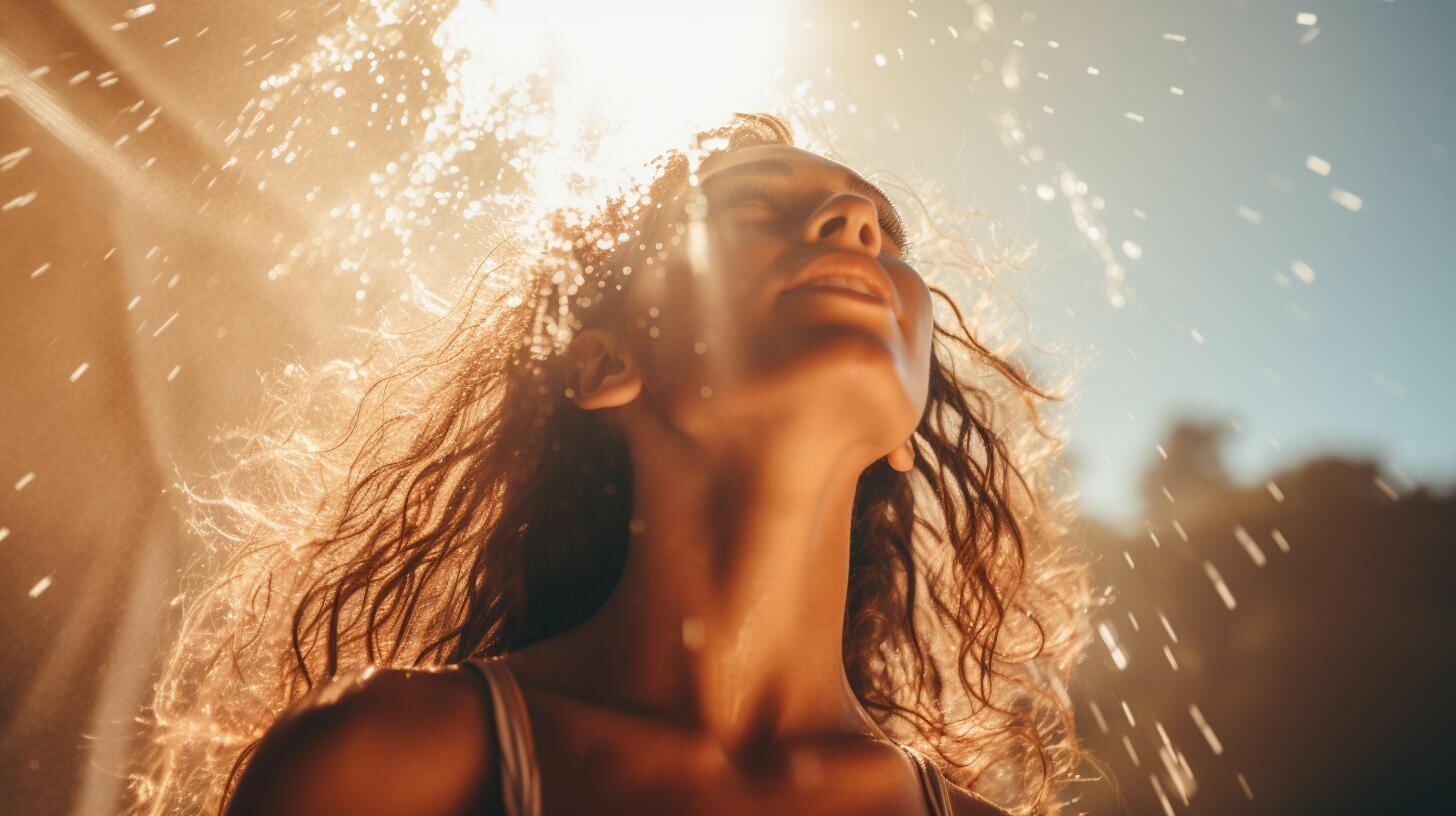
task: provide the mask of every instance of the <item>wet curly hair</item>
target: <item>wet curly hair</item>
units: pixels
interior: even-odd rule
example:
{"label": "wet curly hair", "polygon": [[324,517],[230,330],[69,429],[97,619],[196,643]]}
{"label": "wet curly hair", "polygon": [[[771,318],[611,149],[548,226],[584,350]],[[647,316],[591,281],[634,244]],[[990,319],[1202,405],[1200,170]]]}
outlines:
{"label": "wet curly hair", "polygon": [[[286,707],[320,683],[368,667],[432,667],[512,651],[567,630],[590,616],[615,587],[628,548],[633,479],[625,444],[595,413],[573,410],[563,395],[562,346],[572,330],[619,321],[636,238],[648,233],[664,202],[684,190],[693,158],[760,145],[795,145],[789,126],[773,116],[740,114],[722,127],[696,134],[697,153],[672,150],[657,159],[651,181],[586,213],[557,212],[548,251],[474,276],[453,312],[431,329],[379,343],[375,357],[309,371],[294,365],[273,381],[271,408],[256,427],[230,435],[232,467],[216,476],[211,493],[195,490],[197,530],[216,557],[188,598],[179,633],[147,710],[150,738],[133,778],[132,813],[195,812],[225,805],[233,783],[265,729]],[[882,460],[864,469],[854,499],[842,655],[853,691],[886,733],[931,755],[951,780],[1015,812],[1056,812],[1066,783],[1081,761],[1066,681],[1085,644],[1089,585],[1084,563],[1065,542],[1072,501],[1056,490],[1062,440],[1046,428],[1038,404],[1066,397],[1034,384],[1024,367],[973,334],[958,300],[932,279],[936,310],[928,403],[913,439],[917,462],[911,474],[896,473]],[[934,246],[924,263],[989,277],[991,264],[930,227]],[[383,361],[409,340],[425,350]],[[313,441],[321,434],[341,441],[323,448]]]}

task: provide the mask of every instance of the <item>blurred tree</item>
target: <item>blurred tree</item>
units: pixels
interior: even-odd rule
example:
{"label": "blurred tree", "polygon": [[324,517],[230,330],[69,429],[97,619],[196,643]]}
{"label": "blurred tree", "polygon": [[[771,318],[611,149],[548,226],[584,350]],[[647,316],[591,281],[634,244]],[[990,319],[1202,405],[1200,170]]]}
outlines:
{"label": "blurred tree", "polygon": [[1168,515],[1179,502],[1189,509],[1228,484],[1228,475],[1222,459],[1222,447],[1230,429],[1227,421],[1183,420],[1175,423],[1160,451],[1145,471],[1140,483],[1140,492],[1145,510],[1151,514]]}
{"label": "blurred tree", "polygon": [[1106,605],[1094,614],[1099,641],[1079,676],[1078,696],[1083,734],[1116,781],[1088,783],[1078,809],[1091,813],[1436,813],[1445,797],[1445,746],[1456,723],[1445,689],[1456,666],[1456,600],[1448,588],[1456,557],[1450,543],[1456,527],[1456,495],[1414,486],[1398,492],[1374,463],[1327,455],[1253,485],[1229,482],[1220,454],[1226,424],[1179,422],[1144,477],[1145,529],[1132,534],[1087,519],[1077,534],[1098,558],[1098,578],[1110,591]]}

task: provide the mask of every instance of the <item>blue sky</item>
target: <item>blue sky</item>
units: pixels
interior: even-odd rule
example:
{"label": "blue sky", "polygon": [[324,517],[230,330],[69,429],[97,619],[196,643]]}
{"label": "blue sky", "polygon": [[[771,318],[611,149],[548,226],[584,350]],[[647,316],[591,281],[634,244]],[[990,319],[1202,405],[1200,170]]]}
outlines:
{"label": "blue sky", "polygon": [[[1229,438],[1234,476],[1250,480],[1318,453],[1340,452],[1377,458],[1418,482],[1448,484],[1456,469],[1456,437],[1446,419],[1456,391],[1447,357],[1456,346],[1450,310],[1456,303],[1456,276],[1442,243],[1456,226],[1453,114],[1449,101],[1456,65],[1448,34],[1456,29],[1456,3],[1372,0],[1336,2],[1046,2],[997,2],[990,32],[975,29],[975,8],[965,3],[864,3],[805,12],[804,54],[812,52],[819,95],[856,103],[859,112],[836,120],[843,151],[868,166],[940,181],[962,199],[991,212],[1040,247],[1020,294],[1040,343],[1062,341],[1088,362],[1069,430],[1090,511],[1134,523],[1136,480],[1175,415],[1235,418],[1243,429]],[[1130,238],[1144,250],[1136,261],[1119,254],[1133,297],[1121,310],[1107,303],[1101,261],[1074,224],[1062,196],[1045,203],[1033,192],[1061,163],[1105,201],[1104,220],[1113,248]],[[1028,141],[1012,150],[999,142],[995,117],[1007,109],[1023,119]],[[1015,49],[1021,85],[1009,91],[999,69]],[[1354,212],[1330,199],[1334,187],[1361,197]],[[1025,165],[1016,156],[1033,142],[1043,159]],[[1311,154],[1329,163],[1327,177],[1306,167]],[[1297,260],[1315,272],[1305,284],[1291,270]]]}

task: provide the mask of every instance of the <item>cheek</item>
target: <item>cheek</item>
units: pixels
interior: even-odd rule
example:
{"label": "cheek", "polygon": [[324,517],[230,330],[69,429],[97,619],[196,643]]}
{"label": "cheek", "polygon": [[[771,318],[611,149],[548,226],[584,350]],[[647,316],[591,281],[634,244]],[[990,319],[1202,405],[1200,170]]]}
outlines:
{"label": "cheek", "polygon": [[766,229],[750,224],[712,224],[705,254],[706,268],[681,271],[680,303],[692,303],[692,309],[684,310],[673,305],[685,324],[705,342],[719,365],[730,368],[743,362],[737,358],[769,327],[766,322],[771,315],[773,297],[778,290],[776,278],[785,248],[783,241],[771,236]]}
{"label": "cheek", "polygon": [[709,249],[710,269],[708,275],[716,287],[731,297],[732,302],[739,303],[761,293],[772,284],[773,270],[787,248],[784,240],[773,233],[769,226],[746,222],[726,222],[713,225],[709,232]]}
{"label": "cheek", "polygon": [[646,265],[641,258],[635,259],[632,287],[628,295],[628,322],[636,349],[640,349],[648,378],[667,390],[690,386],[696,390],[713,378],[707,369],[732,368],[745,337],[754,334],[763,309],[761,303],[773,257],[772,250],[739,229],[720,229],[714,226],[707,232],[707,245],[698,257],[706,259],[706,267],[695,268],[693,249],[685,239],[664,258]]}
{"label": "cheek", "polygon": [[731,314],[766,289],[773,265],[784,250],[783,241],[768,234],[768,229],[754,224],[710,219],[702,236],[703,245],[696,248],[689,229],[678,245],[669,249],[667,257],[644,269],[640,279],[637,308],[644,312],[654,307],[660,312],[660,321],[669,322],[669,311],[689,324],[705,317],[721,317],[725,311]]}

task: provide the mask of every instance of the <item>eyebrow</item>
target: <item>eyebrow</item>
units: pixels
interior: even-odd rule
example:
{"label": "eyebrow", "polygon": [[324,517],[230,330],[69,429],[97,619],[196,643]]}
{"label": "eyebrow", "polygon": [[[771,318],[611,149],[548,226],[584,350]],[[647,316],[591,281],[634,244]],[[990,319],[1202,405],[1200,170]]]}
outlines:
{"label": "eyebrow", "polygon": [[[702,178],[700,183],[705,184],[709,182],[744,175],[765,175],[783,178],[791,178],[795,175],[793,169],[787,162],[777,159],[762,159],[733,165],[710,173]],[[906,235],[905,226],[896,208],[882,190],[853,171],[846,171],[845,185],[855,192],[877,200],[877,205],[882,204],[888,216],[897,228],[897,235]],[[901,246],[900,251],[907,251],[909,247]]]}

